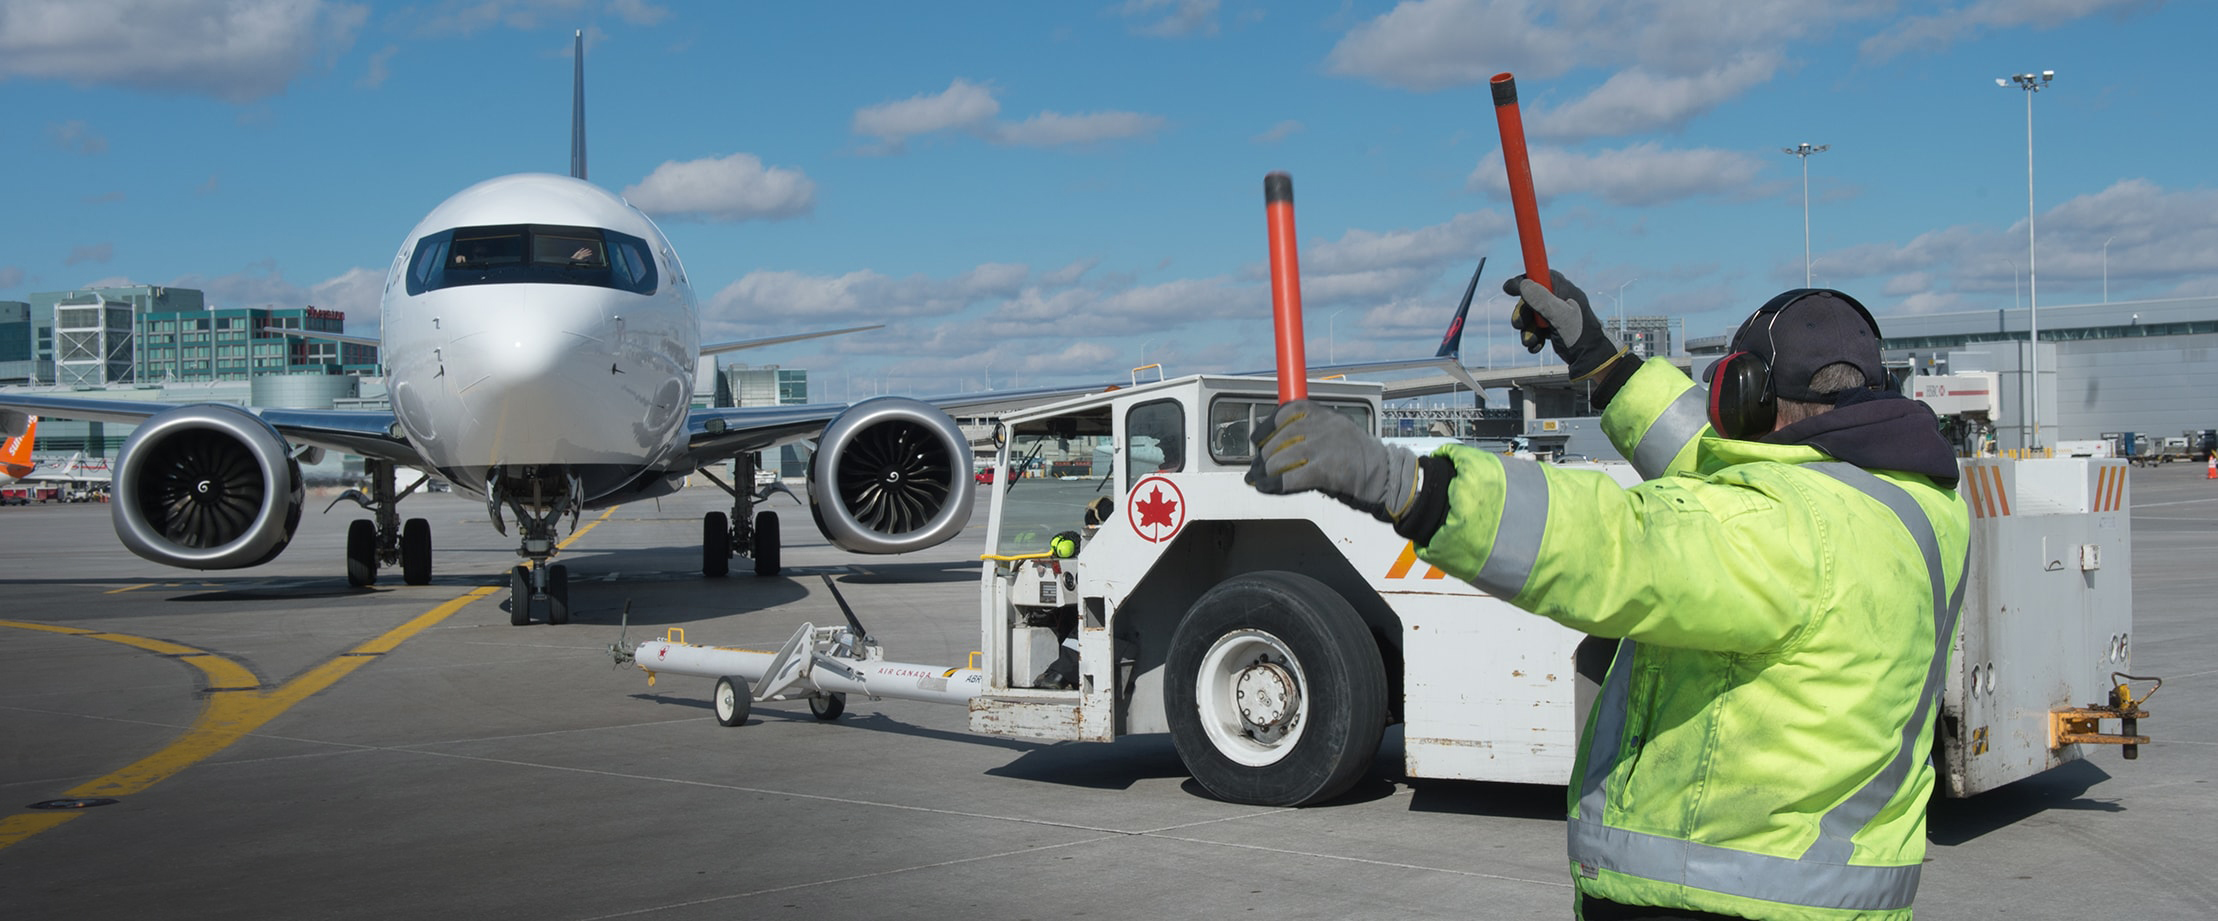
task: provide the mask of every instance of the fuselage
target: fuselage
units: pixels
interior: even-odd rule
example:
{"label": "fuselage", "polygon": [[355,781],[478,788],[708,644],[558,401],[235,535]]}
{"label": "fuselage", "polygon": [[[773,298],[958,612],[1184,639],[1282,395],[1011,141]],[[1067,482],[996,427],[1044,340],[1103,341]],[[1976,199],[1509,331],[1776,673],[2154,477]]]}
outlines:
{"label": "fuselage", "polygon": [[382,357],[391,404],[406,437],[439,473],[464,490],[486,493],[491,470],[505,483],[575,481],[588,505],[647,490],[680,448],[700,345],[698,310],[693,291],[668,240],[647,216],[615,195],[582,180],[548,174],[516,174],[472,185],[435,207],[405,238],[386,282],[381,304]]}

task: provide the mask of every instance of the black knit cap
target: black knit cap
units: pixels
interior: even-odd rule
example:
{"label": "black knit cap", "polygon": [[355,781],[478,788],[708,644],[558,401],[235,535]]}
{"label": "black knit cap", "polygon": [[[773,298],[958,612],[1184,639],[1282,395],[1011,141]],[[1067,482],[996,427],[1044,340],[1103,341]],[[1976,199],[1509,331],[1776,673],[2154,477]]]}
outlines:
{"label": "black knit cap", "polygon": [[1810,381],[1821,368],[1834,363],[1847,363],[1860,369],[1869,388],[1882,389],[1889,383],[1880,356],[1878,325],[1867,310],[1851,296],[1837,290],[1804,288],[1783,292],[1745,321],[1735,335],[1730,350],[1752,352],[1770,365],[1772,388],[1778,397],[1805,402],[1833,404],[1838,394],[1818,394],[1810,389]]}

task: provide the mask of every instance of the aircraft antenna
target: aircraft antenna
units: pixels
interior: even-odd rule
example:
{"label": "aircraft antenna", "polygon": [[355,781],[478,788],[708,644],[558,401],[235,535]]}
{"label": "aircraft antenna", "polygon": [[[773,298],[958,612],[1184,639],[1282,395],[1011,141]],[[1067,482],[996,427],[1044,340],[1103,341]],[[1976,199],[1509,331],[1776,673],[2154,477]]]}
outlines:
{"label": "aircraft antenna", "polygon": [[582,30],[577,30],[574,39],[573,123],[570,176],[583,180],[587,178],[587,168],[585,138],[585,122]]}

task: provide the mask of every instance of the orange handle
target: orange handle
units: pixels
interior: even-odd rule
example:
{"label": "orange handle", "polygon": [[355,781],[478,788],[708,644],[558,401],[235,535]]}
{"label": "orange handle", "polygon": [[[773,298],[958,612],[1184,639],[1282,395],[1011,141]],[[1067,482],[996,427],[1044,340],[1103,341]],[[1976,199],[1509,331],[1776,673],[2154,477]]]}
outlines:
{"label": "orange handle", "polygon": [[[1490,81],[1515,221],[1518,232],[1526,276],[1552,292],[1552,278],[1547,262],[1513,75],[1505,72],[1495,75]],[[1547,325],[1536,313],[1532,318],[1542,329]]]}
{"label": "orange handle", "polygon": [[1279,399],[1282,403],[1306,398],[1306,362],[1304,353],[1297,248],[1293,211],[1293,193],[1290,174],[1273,171],[1265,177],[1264,183],[1278,378]]}

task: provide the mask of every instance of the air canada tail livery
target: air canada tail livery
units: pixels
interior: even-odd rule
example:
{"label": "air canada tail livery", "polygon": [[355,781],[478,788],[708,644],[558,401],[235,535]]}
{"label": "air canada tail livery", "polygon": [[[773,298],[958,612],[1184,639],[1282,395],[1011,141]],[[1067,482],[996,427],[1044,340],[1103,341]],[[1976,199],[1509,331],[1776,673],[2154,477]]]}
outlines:
{"label": "air canada tail livery", "polygon": [[[396,467],[422,468],[483,499],[492,526],[518,532],[521,563],[512,570],[512,622],[526,624],[542,602],[550,624],[569,619],[566,569],[553,561],[561,520],[595,508],[672,493],[698,472],[732,495],[732,509],[704,515],[702,572],[723,577],[736,554],[750,557],[759,576],[780,571],[777,514],[755,509],[753,457],[790,441],[815,440],[806,491],[815,524],[833,544],[855,553],[886,554],[929,548],[961,532],[973,506],[969,444],[948,413],[1012,406],[1096,388],[1055,388],[920,400],[885,396],[856,403],[697,409],[690,406],[697,359],[706,354],[876,328],[860,327],[703,345],[694,290],[671,243],[644,212],[584,179],[582,35],[577,42],[571,177],[525,172],[471,185],[435,207],[404,238],[387,275],[380,308],[381,339],[285,330],[287,334],[378,344],[390,403],[389,411],[257,409],[218,404],[175,405],[23,394],[0,396],[0,425],[12,431],[27,414],[136,424],[114,465],[112,515],[121,542],[140,557],[176,567],[207,570],[251,567],[277,557],[295,532],[305,501],[299,464],[335,450],[365,457],[370,488],[342,495],[373,513],[350,524],[345,563],[350,584],[372,585],[381,567],[397,565],[406,584],[426,584],[432,575],[432,539],[426,518],[401,519],[397,504],[424,481],[396,489]],[[729,484],[709,469],[730,462]]]}

